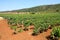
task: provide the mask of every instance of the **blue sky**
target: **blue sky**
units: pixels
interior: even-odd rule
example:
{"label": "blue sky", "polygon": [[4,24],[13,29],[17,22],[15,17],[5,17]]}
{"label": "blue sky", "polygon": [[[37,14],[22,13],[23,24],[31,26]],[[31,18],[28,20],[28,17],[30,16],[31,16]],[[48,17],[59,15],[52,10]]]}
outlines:
{"label": "blue sky", "polygon": [[60,3],[60,0],[0,0],[0,11],[13,10],[19,9],[32,7],[36,6],[45,5],[52,4],[56,4]]}

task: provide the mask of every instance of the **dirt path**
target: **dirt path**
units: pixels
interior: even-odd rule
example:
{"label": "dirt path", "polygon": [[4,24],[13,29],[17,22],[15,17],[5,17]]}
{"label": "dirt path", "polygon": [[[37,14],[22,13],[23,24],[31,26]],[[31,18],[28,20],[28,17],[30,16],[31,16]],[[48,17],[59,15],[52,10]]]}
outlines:
{"label": "dirt path", "polygon": [[15,35],[12,35],[13,32],[14,31],[9,28],[6,20],[1,20],[0,23],[0,40],[47,40],[45,37],[49,35],[50,35],[51,30],[49,30],[46,32],[42,33],[37,36],[33,36],[31,35],[32,31],[32,30],[22,32]]}
{"label": "dirt path", "polygon": [[5,20],[1,20],[0,23],[0,35],[1,39],[0,40],[10,40],[11,35],[13,31],[9,29],[11,28],[8,27],[7,21]]}

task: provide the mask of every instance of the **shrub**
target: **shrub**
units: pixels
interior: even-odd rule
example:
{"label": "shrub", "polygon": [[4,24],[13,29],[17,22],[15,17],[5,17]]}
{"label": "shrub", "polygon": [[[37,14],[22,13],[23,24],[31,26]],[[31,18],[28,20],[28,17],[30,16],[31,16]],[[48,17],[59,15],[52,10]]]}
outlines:
{"label": "shrub", "polygon": [[36,14],[32,12],[31,14]]}
{"label": "shrub", "polygon": [[17,28],[17,27],[18,26],[11,26],[10,28],[14,30],[15,32]]}
{"label": "shrub", "polygon": [[51,35],[55,37],[60,37],[60,27],[54,27],[52,31]]}
{"label": "shrub", "polygon": [[23,32],[22,28],[17,32]]}
{"label": "shrub", "polygon": [[25,28],[24,29],[25,31],[28,30],[29,25],[30,27],[31,21],[29,20],[24,21],[24,24],[23,24]]}
{"label": "shrub", "polygon": [[48,39],[53,40],[59,40],[60,36],[60,27],[54,27],[52,30],[51,34],[48,38]]}

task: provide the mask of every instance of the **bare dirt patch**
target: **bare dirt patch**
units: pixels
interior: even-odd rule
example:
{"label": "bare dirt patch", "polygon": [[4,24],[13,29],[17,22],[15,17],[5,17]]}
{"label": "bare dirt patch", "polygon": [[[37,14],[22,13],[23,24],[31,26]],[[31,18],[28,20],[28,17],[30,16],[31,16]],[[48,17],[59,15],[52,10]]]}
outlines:
{"label": "bare dirt patch", "polygon": [[6,20],[0,20],[0,40],[47,40],[46,37],[46,36],[50,35],[51,30],[49,28],[47,32],[40,33],[39,35],[35,36],[33,36],[31,35],[33,30],[25,31],[22,32],[15,35],[12,34],[14,31],[9,28],[11,27],[7,27],[10,25],[8,25]]}

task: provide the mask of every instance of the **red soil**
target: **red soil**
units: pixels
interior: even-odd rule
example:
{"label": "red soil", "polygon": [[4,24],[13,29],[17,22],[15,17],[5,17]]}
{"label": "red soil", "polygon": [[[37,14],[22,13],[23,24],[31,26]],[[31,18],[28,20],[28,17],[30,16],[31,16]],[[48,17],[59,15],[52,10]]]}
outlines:
{"label": "red soil", "polygon": [[1,20],[0,23],[0,40],[47,40],[46,37],[46,36],[50,35],[51,30],[50,29],[46,32],[41,33],[37,36],[33,36],[31,35],[33,30],[25,31],[14,35],[13,33],[12,35],[13,32],[14,31],[9,28],[6,20]]}

